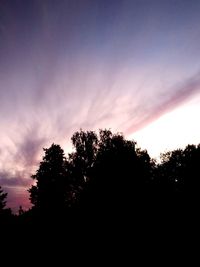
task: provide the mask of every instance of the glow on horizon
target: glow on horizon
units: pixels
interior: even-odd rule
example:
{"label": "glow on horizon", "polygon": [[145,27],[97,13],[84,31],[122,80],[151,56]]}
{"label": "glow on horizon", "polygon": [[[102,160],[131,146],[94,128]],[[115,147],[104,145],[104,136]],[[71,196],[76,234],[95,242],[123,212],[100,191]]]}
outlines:
{"label": "glow on horizon", "polygon": [[189,144],[196,144],[196,145],[200,143],[200,124],[198,121],[200,114],[200,94],[190,101],[171,111],[165,114],[158,119],[151,123],[145,127],[132,134],[128,136],[129,139],[133,139],[138,142],[138,146],[148,151],[151,157],[159,159],[160,153],[180,148],[183,148]]}

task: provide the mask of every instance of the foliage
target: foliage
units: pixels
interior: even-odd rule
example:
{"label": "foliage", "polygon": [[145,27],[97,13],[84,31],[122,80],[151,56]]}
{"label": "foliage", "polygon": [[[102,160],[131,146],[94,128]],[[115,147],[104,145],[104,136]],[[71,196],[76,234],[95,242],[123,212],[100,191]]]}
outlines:
{"label": "foliage", "polygon": [[45,153],[43,160],[40,164],[39,168],[36,172],[32,177],[35,181],[37,185],[33,185],[29,190],[30,194],[30,199],[34,207],[44,210],[49,211],[54,211],[58,210],[63,209],[67,206],[67,191],[68,187],[67,180],[66,163],[64,155],[64,152],[59,145],[52,144],[51,148],[44,149]]}
{"label": "foliage", "polygon": [[1,212],[5,209],[6,203],[7,193],[4,193],[3,189],[2,189],[0,185],[0,212]]}
{"label": "foliage", "polygon": [[[187,206],[198,208],[200,183],[199,181],[200,173],[200,145],[189,145],[184,149],[178,149],[173,151],[169,151],[161,155],[161,162],[158,163],[150,157],[147,151],[142,149],[137,146],[136,142],[128,140],[120,133],[113,134],[110,130],[104,129],[97,134],[93,131],[83,131],[75,132],[71,139],[75,150],[66,157],[63,150],[59,145],[53,144],[48,148],[44,149],[45,154],[35,174],[32,176],[34,183],[29,190],[31,203],[34,205],[29,211],[23,211],[20,206],[19,215],[21,221],[34,221],[35,216],[49,214],[56,218],[54,215],[62,214],[68,216],[85,214],[100,214],[105,218],[109,214],[114,212],[119,214],[123,211],[130,215],[138,210],[144,214],[156,214],[162,212],[180,210]],[[5,211],[7,193],[4,193],[0,186],[0,212]]]}

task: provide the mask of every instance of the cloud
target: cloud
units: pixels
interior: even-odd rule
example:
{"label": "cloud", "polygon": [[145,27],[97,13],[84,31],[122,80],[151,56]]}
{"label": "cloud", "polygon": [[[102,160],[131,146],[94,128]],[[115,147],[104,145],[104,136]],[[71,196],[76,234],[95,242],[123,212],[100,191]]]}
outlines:
{"label": "cloud", "polygon": [[36,166],[38,166],[39,156],[46,141],[46,137],[40,133],[40,127],[33,123],[32,127],[28,127],[20,128],[22,132],[19,133],[19,137],[17,136],[12,141],[13,146],[12,153],[9,153],[9,149],[7,154],[2,154],[2,160],[4,164],[1,164],[0,175],[0,184],[8,194],[7,206],[12,208],[15,213],[20,205],[26,208],[26,209],[30,207],[29,196],[27,189],[32,185],[33,181],[30,176],[35,172]]}
{"label": "cloud", "polygon": [[161,97],[155,102],[151,105],[148,106],[148,102],[146,108],[144,103],[144,107],[142,107],[140,102],[140,106],[136,108],[131,112],[130,116],[133,114],[136,113],[137,114],[137,118],[136,122],[134,122],[130,117],[130,121],[126,124],[128,124],[132,121],[133,121],[132,124],[132,125],[127,127],[125,131],[126,134],[131,134],[157,119],[167,112],[171,111],[182,104],[189,100],[197,94],[200,93],[200,73],[197,73],[197,74],[178,85],[174,86],[174,87],[169,89],[169,93]]}
{"label": "cloud", "polygon": [[40,129],[39,125],[35,124],[32,125],[32,126],[28,128],[19,141],[15,141],[16,152],[14,158],[14,159],[18,165],[19,164],[23,166],[23,168],[28,168],[32,166],[35,166],[38,162],[38,155],[46,141],[46,136],[45,138],[44,134],[40,133]]}
{"label": "cloud", "polygon": [[26,187],[30,186],[32,182],[31,179],[25,178],[27,174],[23,171],[15,171],[15,173],[13,174],[8,171],[0,171],[0,185],[3,186],[11,186],[11,187],[15,186]]}

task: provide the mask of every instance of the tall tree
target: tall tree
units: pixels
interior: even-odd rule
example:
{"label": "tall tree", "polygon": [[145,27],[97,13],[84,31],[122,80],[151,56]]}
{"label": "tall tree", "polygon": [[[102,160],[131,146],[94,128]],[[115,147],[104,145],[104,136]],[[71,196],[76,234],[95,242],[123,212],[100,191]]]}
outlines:
{"label": "tall tree", "polygon": [[133,141],[126,140],[121,133],[114,134],[109,130],[100,130],[99,134],[98,147],[96,158],[93,167],[92,177],[89,182],[86,189],[88,190],[83,195],[83,201],[94,210],[100,209],[103,210],[112,210],[122,208],[122,209],[129,208],[135,200],[141,196],[140,192],[144,191],[143,188],[149,186],[147,182],[150,178],[152,165],[151,160],[147,152],[142,150],[136,149],[136,143]]}
{"label": "tall tree", "polygon": [[98,149],[98,138],[95,132],[91,131],[87,131],[85,132],[81,130],[79,132],[75,132],[71,138],[73,146],[75,150],[73,153],[69,154],[68,164],[67,167],[72,187],[72,191],[74,195],[74,200],[77,202],[79,198],[80,193],[81,193],[90,179],[92,175],[93,167],[95,162]]}
{"label": "tall tree", "polygon": [[67,201],[68,184],[67,177],[66,164],[66,160],[64,154],[64,152],[59,145],[52,144],[50,148],[44,149],[45,153],[43,160],[40,164],[39,169],[35,172],[37,173],[31,176],[35,180],[36,184],[32,186],[29,190],[31,203],[37,208],[44,211],[53,212],[60,211],[66,208],[68,204]]}
{"label": "tall tree", "polygon": [[3,223],[4,225],[11,221],[13,219],[12,216],[12,212],[10,208],[6,208],[7,200],[6,202],[7,197],[7,193],[4,192],[1,186],[0,187],[0,224]]}
{"label": "tall tree", "polygon": [[4,192],[1,186],[0,187],[0,213],[5,209],[6,205],[6,203],[7,193]]}

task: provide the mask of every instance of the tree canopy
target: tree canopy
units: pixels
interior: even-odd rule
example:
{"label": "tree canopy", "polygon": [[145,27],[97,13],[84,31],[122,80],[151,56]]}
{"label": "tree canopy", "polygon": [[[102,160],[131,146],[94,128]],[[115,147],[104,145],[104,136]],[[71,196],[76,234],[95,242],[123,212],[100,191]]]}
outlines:
{"label": "tree canopy", "polygon": [[[135,141],[126,140],[122,133],[112,133],[109,129],[99,130],[98,134],[93,131],[85,131],[81,130],[74,133],[71,139],[73,146],[73,151],[66,156],[63,149],[58,144],[53,144],[48,148],[44,148],[44,155],[35,174],[32,175],[33,185],[29,188],[30,200],[33,206],[29,211],[25,211],[20,207],[19,217],[27,219],[31,214],[44,215],[49,214],[56,218],[59,213],[69,218],[73,214],[86,216],[97,214],[105,218],[110,213],[120,214],[122,211],[132,215],[139,211],[145,214],[155,214],[161,212],[183,209],[186,205],[197,208],[199,200],[199,193],[200,185],[199,181],[200,173],[200,145],[189,145],[184,149],[179,149],[162,154],[160,164],[149,156],[148,152],[138,147]],[[6,200],[7,194],[0,188],[0,214],[6,210]]]}
{"label": "tree canopy", "polygon": [[54,212],[58,210],[63,210],[67,205],[67,174],[65,165],[66,165],[65,159],[64,152],[59,145],[52,144],[50,148],[44,149],[45,153],[43,160],[40,164],[39,168],[36,172],[32,177],[35,181],[36,184],[29,189],[31,202],[34,206],[36,208],[49,212]]}

